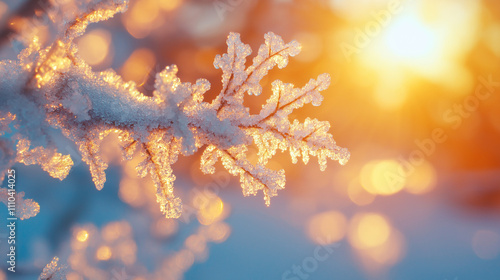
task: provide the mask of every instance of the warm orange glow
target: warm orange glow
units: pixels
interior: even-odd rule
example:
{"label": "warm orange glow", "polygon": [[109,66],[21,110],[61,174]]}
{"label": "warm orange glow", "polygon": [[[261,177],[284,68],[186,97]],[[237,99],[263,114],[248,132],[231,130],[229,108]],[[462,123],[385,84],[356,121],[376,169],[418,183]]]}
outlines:
{"label": "warm orange glow", "polygon": [[126,239],[128,240],[123,241],[117,245],[115,249],[113,251],[117,253],[115,255],[119,257],[123,262],[124,263],[128,265],[131,265],[136,262],[136,256],[137,246],[135,242],[131,239]]}
{"label": "warm orange glow", "polygon": [[486,29],[484,39],[489,49],[495,53],[496,57],[500,57],[500,23],[495,23],[493,24],[492,24]]}
{"label": "warm orange glow", "polygon": [[426,24],[414,14],[410,14],[395,19],[394,22],[389,25],[384,35],[384,44],[392,54],[399,60],[410,64],[419,62],[422,59],[430,59],[439,60],[438,46],[439,40],[438,36],[432,28]]}
{"label": "warm orange glow", "polygon": [[377,213],[361,213],[355,215],[350,222],[348,240],[355,250],[364,269],[371,274],[376,274],[400,261],[404,255],[406,247],[404,236],[397,229],[393,228],[387,218]]}
{"label": "warm orange glow", "polygon": [[107,246],[102,246],[100,247],[99,247],[96,253],[96,258],[99,260],[103,261],[108,260],[111,258],[112,254],[111,248]]}
{"label": "warm orange glow", "polygon": [[179,7],[182,2],[182,0],[160,0],[158,3],[161,8],[166,11],[171,11]]}
{"label": "warm orange glow", "polygon": [[131,229],[130,225],[126,222],[114,222],[107,224],[102,230],[102,237],[105,241],[110,242],[114,241],[120,237],[129,235],[131,231]]}
{"label": "warm orange glow", "polygon": [[380,161],[374,161],[370,162],[364,166],[361,172],[360,181],[365,190],[372,194],[387,195],[392,195],[402,190],[406,182],[406,177],[401,175],[400,170],[401,166],[396,160],[382,160]]}
{"label": "warm orange glow", "polygon": [[[198,201],[202,201],[201,199],[207,199],[205,204],[200,206],[197,216],[199,222],[204,225],[208,225],[218,220],[221,216],[223,212],[224,208],[224,204],[220,198],[216,197],[211,198],[203,195],[201,196],[205,196]],[[196,199],[192,201],[196,201]]]}
{"label": "warm orange glow", "polygon": [[303,62],[311,62],[317,59],[321,55],[323,43],[320,37],[315,34],[311,33],[299,33],[294,36],[296,41],[300,42],[302,47],[300,55],[297,56],[296,59]]}
{"label": "warm orange glow", "polygon": [[[359,53],[362,65],[374,70],[377,74],[373,95],[376,102],[381,108],[392,110],[399,109],[411,99],[411,94],[416,88],[412,83],[415,77],[422,77],[439,84],[451,93],[461,95],[468,94],[473,86],[473,77],[464,64],[466,55],[477,40],[477,30],[480,18],[480,4],[476,1],[457,2],[449,0],[443,1],[437,6],[434,1],[427,0],[405,3],[398,14],[393,14],[385,25],[378,24],[378,32],[369,36],[365,31],[365,38],[370,44],[362,48]],[[377,24],[375,20],[371,17],[370,23]]]}
{"label": "warm orange glow", "polygon": [[333,243],[338,241],[342,239],[345,235],[347,226],[347,222],[345,217],[342,213],[334,211],[330,211],[318,214],[317,214],[310,219],[308,227],[308,233],[309,237],[313,242],[324,245]]}
{"label": "warm orange glow", "polygon": [[[124,26],[131,35],[136,38],[143,38],[147,36],[151,33],[152,29],[156,27],[161,22],[160,11],[161,3],[156,0],[141,0],[135,2],[123,16],[122,18]],[[170,7],[173,8],[175,3],[172,3]],[[177,2],[175,1],[169,1],[172,2]]]}
{"label": "warm orange glow", "polygon": [[183,249],[173,256],[172,260],[174,264],[175,267],[182,271],[186,270],[193,265],[195,257],[193,253],[189,250],[185,249]]}
{"label": "warm orange glow", "polygon": [[359,255],[361,263],[368,272],[372,274],[375,274],[387,268],[392,266],[398,262],[402,259],[406,251],[406,245],[404,237],[399,231],[393,230],[390,237],[385,243],[380,246],[366,249],[358,249],[356,253]]}
{"label": "warm orange glow", "polygon": [[127,60],[122,67],[120,71],[124,80],[127,81],[133,81],[141,85],[147,78],[149,73],[154,66],[155,62],[155,56],[153,52],[148,49],[143,48],[134,51]]}
{"label": "warm orange glow", "polygon": [[357,248],[361,249],[365,249],[380,246],[388,240],[391,233],[391,226],[387,220],[382,216],[378,214],[372,213],[368,213],[364,214],[359,214],[354,217],[351,222],[350,227],[349,240],[352,245]]}
{"label": "warm orange glow", "polygon": [[437,181],[437,176],[436,171],[432,164],[426,161],[424,161],[421,165],[415,166],[415,170],[412,174],[408,176],[407,181],[407,185],[405,186],[405,190],[413,194],[423,194],[431,191],[435,188]]}
{"label": "warm orange glow", "polygon": [[111,38],[111,34],[107,31],[103,29],[97,29],[87,33],[79,39],[78,44],[78,53],[89,65],[93,66],[101,64],[107,58],[110,51]]}
{"label": "warm orange glow", "polygon": [[85,242],[88,238],[88,236],[89,236],[87,231],[83,230],[82,230],[78,232],[76,236],[76,239],[81,242]]}
{"label": "warm orange glow", "polygon": [[70,272],[66,275],[66,279],[69,280],[83,280],[82,276],[75,272]]}
{"label": "warm orange glow", "polygon": [[126,203],[132,206],[137,207],[144,205],[145,201],[144,197],[141,194],[143,190],[140,185],[141,182],[135,178],[125,178],[120,182],[119,195],[120,199]]}
{"label": "warm orange glow", "polygon": [[161,238],[165,238],[170,236],[177,232],[178,228],[178,223],[176,220],[172,219],[166,219],[162,216],[161,218],[151,225],[151,232],[156,236]]}

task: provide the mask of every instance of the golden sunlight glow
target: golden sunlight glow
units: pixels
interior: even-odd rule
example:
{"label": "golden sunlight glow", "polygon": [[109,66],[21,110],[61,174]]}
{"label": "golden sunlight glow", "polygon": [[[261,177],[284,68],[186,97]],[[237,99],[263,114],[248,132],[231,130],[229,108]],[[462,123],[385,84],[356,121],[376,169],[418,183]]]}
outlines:
{"label": "golden sunlight glow", "polygon": [[[140,194],[143,192],[143,188],[141,188],[141,181],[135,178],[125,177],[120,183],[119,191],[118,195],[122,201],[134,207],[140,207],[146,203],[145,198]],[[135,167],[134,170],[136,173]]]}
{"label": "golden sunlight glow", "polygon": [[361,263],[366,271],[370,274],[378,274],[383,271],[387,268],[392,266],[401,260],[405,254],[406,250],[406,244],[405,240],[404,235],[397,230],[393,229],[390,236],[387,241],[379,246],[370,248],[362,249],[357,248],[356,251],[357,254],[360,258]]}
{"label": "golden sunlight glow", "polygon": [[148,49],[143,48],[134,51],[127,60],[122,67],[120,71],[124,80],[127,81],[133,81],[139,84],[144,83],[147,78],[150,71],[154,66],[156,60],[154,55],[152,51]]}
{"label": "golden sunlight glow", "polygon": [[108,260],[111,258],[112,252],[110,247],[106,246],[100,246],[96,252],[96,259],[103,261]]}
{"label": "golden sunlight glow", "polygon": [[66,279],[69,280],[83,280],[83,279],[78,273],[74,272],[70,272],[66,275]]}
{"label": "golden sunlight glow", "polygon": [[298,33],[294,35],[296,41],[301,42],[301,47],[302,47],[300,55],[295,58],[299,61],[304,62],[311,62],[317,59],[321,54],[323,50],[322,49],[323,43],[321,37],[313,33],[301,32],[303,33]]}
{"label": "golden sunlight glow", "polygon": [[[358,41],[368,42],[362,45],[355,45],[361,64],[376,73],[374,99],[381,108],[390,110],[399,109],[411,99],[411,93],[415,91],[417,85],[413,83],[416,78],[423,78],[444,87],[447,93],[454,95],[464,95],[471,91],[473,84],[473,76],[465,66],[467,54],[473,47],[478,38],[477,32],[480,22],[481,7],[478,1],[458,1],[444,0],[438,4],[430,0],[407,2],[398,14],[392,14],[383,24],[374,18],[368,19],[366,25],[359,29],[358,35]],[[376,26],[379,32],[371,32],[365,26]]]}
{"label": "golden sunlight glow", "polygon": [[[129,9],[122,17],[122,21],[129,34],[136,38],[143,38],[147,36],[151,33],[152,29],[158,26],[161,22],[160,11],[160,7],[163,8],[160,2],[156,0],[141,0],[135,2],[131,5]],[[169,8],[175,8],[173,3]],[[168,1],[171,2],[177,2],[175,1]]]}
{"label": "golden sunlight glow", "polygon": [[73,228],[72,231],[73,239],[72,237],[71,241],[70,245],[73,250],[82,250],[88,247],[90,243],[91,238],[95,236],[96,234],[96,229],[95,227],[91,225],[86,225],[88,226]]}
{"label": "golden sunlight glow", "polygon": [[173,235],[173,234],[177,232],[178,228],[178,224],[177,220],[173,219],[165,219],[164,217],[160,217],[162,218],[157,219],[157,221],[151,224],[151,231],[154,236],[161,238],[166,238]]}
{"label": "golden sunlight glow", "polygon": [[489,48],[490,50],[494,52],[497,57],[500,57],[500,23],[494,23],[489,26],[485,31],[485,35],[483,39],[485,40],[486,44]]}
{"label": "golden sunlight glow", "polygon": [[93,66],[101,64],[108,56],[110,49],[111,39],[111,35],[109,31],[102,29],[96,29],[87,33],[79,39],[78,43],[78,52],[83,59],[90,65]]}
{"label": "golden sunlight glow", "polygon": [[412,174],[409,175],[407,179],[407,183],[405,187],[405,190],[413,194],[423,194],[429,192],[435,188],[437,181],[437,176],[436,171],[433,165],[427,161],[424,161],[422,164],[415,166],[414,165],[415,169]]}
{"label": "golden sunlight glow", "polygon": [[364,249],[371,248],[383,245],[388,240],[392,230],[390,225],[386,218],[378,214],[374,213],[365,213],[363,214],[357,214],[352,220],[350,224],[349,233],[349,240],[352,246],[360,249]]}
{"label": "golden sunlight glow", "polygon": [[412,63],[417,63],[423,59],[429,60],[427,59],[439,60],[439,51],[438,46],[439,40],[438,35],[431,27],[426,24],[414,14],[409,14],[411,15],[396,18],[388,27],[383,38],[385,45],[392,54],[401,61],[411,64]]}
{"label": "golden sunlight glow", "polygon": [[161,8],[166,11],[171,11],[179,7],[182,2],[182,0],[160,0],[158,3]]}
{"label": "golden sunlight glow", "polygon": [[76,239],[81,242],[85,242],[88,238],[88,236],[89,236],[87,231],[83,230],[80,231],[79,230],[76,236]]}
{"label": "golden sunlight glow", "polygon": [[345,237],[347,226],[347,221],[345,217],[342,213],[335,211],[330,211],[328,212],[320,213],[315,215],[309,220],[308,229],[308,235],[310,239],[314,242],[318,244],[324,245],[329,244],[336,242],[340,240]]}
{"label": "golden sunlight glow", "polygon": [[360,180],[361,184],[365,190],[372,194],[387,195],[392,195],[399,192],[404,188],[406,181],[406,176],[401,176],[400,172],[401,166],[396,160],[382,160],[380,161],[374,161],[370,162],[364,166],[361,172]]}
{"label": "golden sunlight glow", "polygon": [[[219,197],[208,197],[201,195],[205,197],[199,199],[198,201],[202,201],[201,199],[206,199],[202,205],[198,205],[199,209],[197,215],[198,221],[203,225],[208,225],[214,222],[219,220],[223,212],[224,208],[224,204]],[[197,201],[195,197],[192,201]]]}

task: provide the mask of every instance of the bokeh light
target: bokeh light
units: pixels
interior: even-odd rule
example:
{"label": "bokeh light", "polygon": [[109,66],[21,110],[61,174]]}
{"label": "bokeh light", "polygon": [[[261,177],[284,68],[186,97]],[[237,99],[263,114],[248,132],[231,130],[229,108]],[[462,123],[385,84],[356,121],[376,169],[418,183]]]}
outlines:
{"label": "bokeh light", "polygon": [[334,243],[339,241],[344,238],[347,228],[347,222],[345,217],[342,213],[335,211],[330,211],[317,214],[309,220],[308,229],[308,235],[311,240],[316,243],[324,245]]}
{"label": "bokeh light", "polygon": [[379,161],[373,161],[366,164],[361,171],[360,180],[362,185],[365,190],[372,194],[385,195],[392,195],[402,190],[406,183],[406,176],[401,174],[401,166],[396,160],[383,160]]}
{"label": "bokeh light", "polygon": [[111,35],[109,31],[102,29],[95,29],[87,33],[79,39],[77,44],[79,50],[79,54],[89,65],[93,66],[97,66],[104,63],[106,59],[110,60],[109,54],[112,47],[111,42]]}
{"label": "bokeh light", "polygon": [[500,236],[498,233],[488,230],[479,230],[474,233],[472,240],[472,247],[475,253],[479,258],[487,260],[493,259],[497,258],[500,254]]}
{"label": "bokeh light", "polygon": [[349,240],[353,246],[360,249],[364,249],[376,247],[380,246],[388,241],[391,232],[391,226],[386,219],[382,216],[378,214],[372,213],[368,213],[364,214],[359,214],[352,219],[350,223],[350,227]]}
{"label": "bokeh light", "polygon": [[100,247],[99,247],[96,253],[96,257],[98,260],[105,261],[110,259],[112,254],[111,248],[110,248],[107,246],[102,246]]}

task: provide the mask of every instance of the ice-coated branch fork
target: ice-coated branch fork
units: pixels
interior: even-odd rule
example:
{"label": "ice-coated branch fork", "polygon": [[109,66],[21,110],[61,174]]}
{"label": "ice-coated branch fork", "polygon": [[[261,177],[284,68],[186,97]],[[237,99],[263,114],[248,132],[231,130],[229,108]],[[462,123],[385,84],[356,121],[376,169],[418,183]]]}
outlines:
{"label": "ice-coated branch fork", "polygon": [[[63,5],[51,16],[58,24],[60,31],[53,41],[43,47],[39,43],[37,37],[33,37],[29,46],[21,52],[16,61],[0,61],[0,97],[7,102],[0,103],[0,165],[2,173],[15,162],[38,164],[54,178],[64,179],[73,165],[71,158],[58,152],[57,145],[62,134],[77,146],[84,162],[88,164],[96,189],[102,189],[106,179],[105,172],[108,164],[101,156],[100,145],[105,137],[113,132],[118,134],[124,159],[130,159],[136,150],[140,151],[144,159],[137,167],[138,174],[143,177],[149,174],[157,187],[157,200],[163,213],[170,218],[180,217],[183,205],[174,192],[175,177],[172,167],[180,155],[191,155],[199,149],[204,149],[201,160],[201,168],[204,173],[214,173],[214,164],[219,160],[231,175],[239,176],[244,195],[256,195],[259,190],[263,191],[266,204],[285,186],[285,172],[266,168],[267,161],[279,151],[289,151],[294,164],[300,156],[306,164],[311,156],[317,156],[322,171],[326,168],[327,158],[346,164],[350,152],[337,146],[329,131],[330,123],[308,118],[302,123],[288,118],[291,112],[309,103],[318,107],[323,99],[320,92],[328,88],[331,78],[326,74],[320,75],[316,80],[312,79],[302,88],[277,80],[272,83],[272,93],[259,114],[252,115],[243,104],[245,95],[259,95],[263,92],[260,82],[273,67],[284,68],[292,57],[300,53],[300,45],[294,41],[286,43],[277,35],[268,32],[251,66],[245,67],[247,57],[251,54],[250,46],[242,43],[239,34],[231,33],[227,40],[228,50],[226,54],[215,56],[214,67],[222,70],[222,90],[211,103],[203,101],[204,95],[210,88],[210,82],[201,78],[193,84],[179,81],[177,66],[172,65],[157,73],[153,95],[147,96],[138,91],[135,82],[126,82],[112,70],[94,72],[79,56],[73,40],[83,34],[89,23],[107,19],[126,9],[127,1],[115,0],[99,1],[91,0],[68,12]],[[248,145],[258,146],[258,163],[252,164],[247,158]]]}

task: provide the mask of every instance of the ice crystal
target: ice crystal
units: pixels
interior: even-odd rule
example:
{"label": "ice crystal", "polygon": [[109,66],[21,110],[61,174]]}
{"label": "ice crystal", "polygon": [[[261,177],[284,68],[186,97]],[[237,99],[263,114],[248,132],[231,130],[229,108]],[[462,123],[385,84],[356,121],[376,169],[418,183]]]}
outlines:
{"label": "ice crystal", "polygon": [[[214,173],[214,163],[220,160],[229,173],[239,177],[244,195],[255,195],[262,189],[266,205],[285,185],[284,170],[275,171],[267,168],[266,164],[278,151],[288,150],[294,163],[301,157],[306,164],[311,156],[317,156],[321,170],[325,170],[327,158],[346,164],[350,152],[337,146],[329,131],[330,123],[308,118],[302,123],[288,118],[292,111],[310,103],[317,107],[323,99],[320,92],[328,88],[331,79],[326,73],[310,81],[302,88],[277,80],[272,83],[272,94],[257,115],[251,114],[243,104],[245,95],[259,95],[263,92],[260,82],[273,67],[284,68],[291,58],[300,52],[300,45],[296,42],[285,43],[281,37],[271,32],[266,34],[264,43],[260,47],[250,66],[246,67],[246,59],[252,52],[250,46],[241,42],[239,34],[231,33],[227,40],[228,52],[215,56],[214,67],[222,70],[222,90],[212,102],[203,102],[204,95],[210,88],[210,83],[202,78],[193,83],[183,82],[177,77],[178,67],[173,65],[156,74],[155,89],[151,97],[139,92],[134,82],[126,82],[112,70],[93,72],[86,62],[79,57],[74,39],[83,34],[89,23],[105,20],[126,9],[127,2],[122,0],[86,0],[77,5],[67,6],[67,2],[54,4],[60,6],[48,15],[57,26],[60,33],[45,46],[41,46],[36,36],[31,37],[28,45],[20,54],[16,61],[0,61],[0,94],[3,101],[0,105],[0,166],[3,172],[15,162],[38,164],[53,177],[63,179],[68,173],[73,163],[70,157],[62,154],[56,143],[62,134],[78,147],[84,162],[88,164],[94,182],[99,191],[105,185],[108,162],[101,156],[100,145],[105,137],[113,132],[118,134],[124,158],[129,160],[137,149],[145,159],[136,167],[140,176],[150,175],[156,185],[158,202],[165,217],[179,217],[182,210],[181,200],[175,195],[173,184],[176,178],[171,167],[180,155],[187,156],[202,148],[201,168],[204,173]],[[258,147],[259,162],[252,164],[247,158],[247,147],[253,144]]]}
{"label": "ice crystal", "polygon": [[59,260],[59,258],[58,257],[54,257],[52,261],[44,267],[44,268],[41,274],[38,279],[39,280],[62,280],[66,279],[65,273],[64,271],[66,267],[58,264]]}
{"label": "ice crystal", "polygon": [[30,140],[20,139],[17,144],[17,158],[18,162],[24,163],[26,165],[37,164],[41,165],[42,169],[47,172],[53,177],[61,180],[65,178],[68,174],[73,164],[73,162],[69,155],[64,155],[57,153],[55,149],[50,150],[40,146],[30,150],[29,148],[30,144]]}
{"label": "ice crystal", "polygon": [[[39,204],[31,199],[24,199],[24,192],[15,193],[15,201],[16,207],[14,212],[15,216],[21,219],[21,220],[30,218],[35,216],[39,213],[40,209]],[[5,188],[0,188],[0,202],[1,202],[8,206],[9,191]]]}

